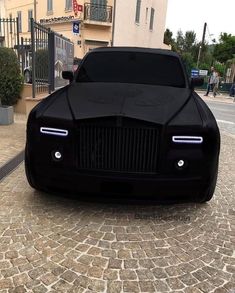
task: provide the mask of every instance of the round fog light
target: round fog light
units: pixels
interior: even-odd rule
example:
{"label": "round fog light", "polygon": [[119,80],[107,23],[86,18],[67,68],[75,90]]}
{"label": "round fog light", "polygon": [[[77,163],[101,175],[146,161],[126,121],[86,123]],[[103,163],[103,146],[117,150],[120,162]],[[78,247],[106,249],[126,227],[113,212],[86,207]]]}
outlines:
{"label": "round fog light", "polygon": [[61,159],[62,157],[61,153],[58,151],[56,152],[55,153],[55,158],[57,159]]}
{"label": "round fog light", "polygon": [[184,160],[180,160],[177,162],[177,166],[180,168],[182,168],[185,164]]}
{"label": "round fog light", "polygon": [[62,153],[59,151],[53,151],[52,154],[53,159],[57,161],[61,160],[62,158]]}

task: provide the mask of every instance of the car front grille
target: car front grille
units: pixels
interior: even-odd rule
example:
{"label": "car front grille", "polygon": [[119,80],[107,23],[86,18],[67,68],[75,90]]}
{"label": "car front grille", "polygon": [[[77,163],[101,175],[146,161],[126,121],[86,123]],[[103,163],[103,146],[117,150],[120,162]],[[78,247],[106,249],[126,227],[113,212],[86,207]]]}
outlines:
{"label": "car front grille", "polygon": [[99,171],[106,171],[128,173],[157,173],[158,133],[157,128],[149,127],[132,127],[103,126],[91,124],[84,124],[79,126],[78,136],[78,168],[82,170]]}

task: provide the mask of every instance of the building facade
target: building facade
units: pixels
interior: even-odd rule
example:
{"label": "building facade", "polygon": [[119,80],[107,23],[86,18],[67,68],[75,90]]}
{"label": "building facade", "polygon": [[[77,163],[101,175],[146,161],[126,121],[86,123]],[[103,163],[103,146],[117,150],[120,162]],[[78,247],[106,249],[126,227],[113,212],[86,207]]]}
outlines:
{"label": "building facade", "polygon": [[0,0],[0,18],[5,18],[5,1],[4,0]]}
{"label": "building facade", "polygon": [[114,28],[113,45],[116,46],[126,45],[127,46],[136,46],[152,48],[162,48],[169,49],[169,47],[163,43],[165,27],[167,8],[167,0],[127,0],[129,1],[121,0],[116,0],[115,19]]}
{"label": "building facade", "polygon": [[30,19],[34,18],[37,22],[70,39],[74,44],[75,57],[82,58],[86,52],[96,47],[113,45],[116,46],[135,46],[157,48],[169,48],[163,42],[167,4],[167,0],[87,0],[10,0],[0,1],[5,3],[5,16],[11,18],[18,18],[20,37],[26,38],[30,38]]}

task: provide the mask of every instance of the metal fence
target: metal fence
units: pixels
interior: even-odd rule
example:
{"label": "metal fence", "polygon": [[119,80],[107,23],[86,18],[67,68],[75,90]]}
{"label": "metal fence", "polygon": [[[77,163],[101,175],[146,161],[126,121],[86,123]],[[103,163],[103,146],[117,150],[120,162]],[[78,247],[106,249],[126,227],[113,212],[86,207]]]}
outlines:
{"label": "metal fence", "polygon": [[35,22],[31,18],[31,32],[32,64],[32,95],[34,99],[37,93],[38,94],[45,92],[49,92],[50,93],[52,89],[51,86],[52,80],[51,82],[52,77],[50,75],[50,69],[49,71],[50,66],[53,66],[50,56],[52,54],[49,42],[50,29],[46,28],[43,26]]}
{"label": "metal fence", "polygon": [[[19,45],[15,45],[14,48],[16,50],[18,57],[22,74],[25,75],[25,82],[31,82],[31,78],[30,74],[31,68],[31,54],[32,50],[31,43],[31,39],[29,39],[21,37]],[[26,73],[28,73],[28,74],[26,77]]]}
{"label": "metal fence", "polygon": [[26,70],[30,70],[31,50],[32,52],[31,43],[31,39],[20,38],[19,29],[18,18],[0,18],[0,46],[14,49],[14,50],[17,55],[19,61],[22,74],[24,74]]}
{"label": "metal fence", "polygon": [[15,46],[19,45],[19,33],[18,18],[0,18],[0,46],[14,49]]}
{"label": "metal fence", "polygon": [[84,5],[84,20],[98,21],[110,23],[112,22],[112,6],[102,5],[86,3]]}
{"label": "metal fence", "polygon": [[33,98],[38,94],[45,92],[51,93],[56,88],[66,85],[67,83],[62,77],[62,70],[73,70],[74,44],[68,39],[56,33],[31,19],[31,35],[32,57],[32,86],[33,84],[32,94]]}
{"label": "metal fence", "polygon": [[42,25],[35,22],[34,19],[31,19],[31,38],[26,39],[22,37],[20,39],[18,18],[0,18],[0,46],[2,46],[14,49],[18,57],[21,71],[25,78],[25,82],[32,83],[32,95],[34,99],[36,95],[47,92],[50,93],[57,88],[66,85],[67,81],[62,79],[62,70],[73,70],[74,48],[74,44],[68,39],[56,33]]}

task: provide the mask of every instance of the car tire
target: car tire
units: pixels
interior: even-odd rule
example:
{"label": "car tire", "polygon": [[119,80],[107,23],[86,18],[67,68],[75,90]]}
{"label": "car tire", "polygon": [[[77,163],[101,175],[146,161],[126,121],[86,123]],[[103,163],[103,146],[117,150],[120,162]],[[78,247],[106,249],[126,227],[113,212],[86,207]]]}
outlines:
{"label": "car tire", "polygon": [[216,171],[213,179],[210,185],[206,191],[205,191],[204,195],[200,198],[199,202],[202,203],[204,203],[210,201],[212,198],[213,197],[216,186],[217,179],[218,175],[218,165],[217,163]]}
{"label": "car tire", "polygon": [[27,147],[26,145],[25,152],[25,172],[29,185],[34,189],[40,191],[44,191],[43,189],[34,182],[32,175],[32,171],[30,167],[29,160],[27,152]]}

